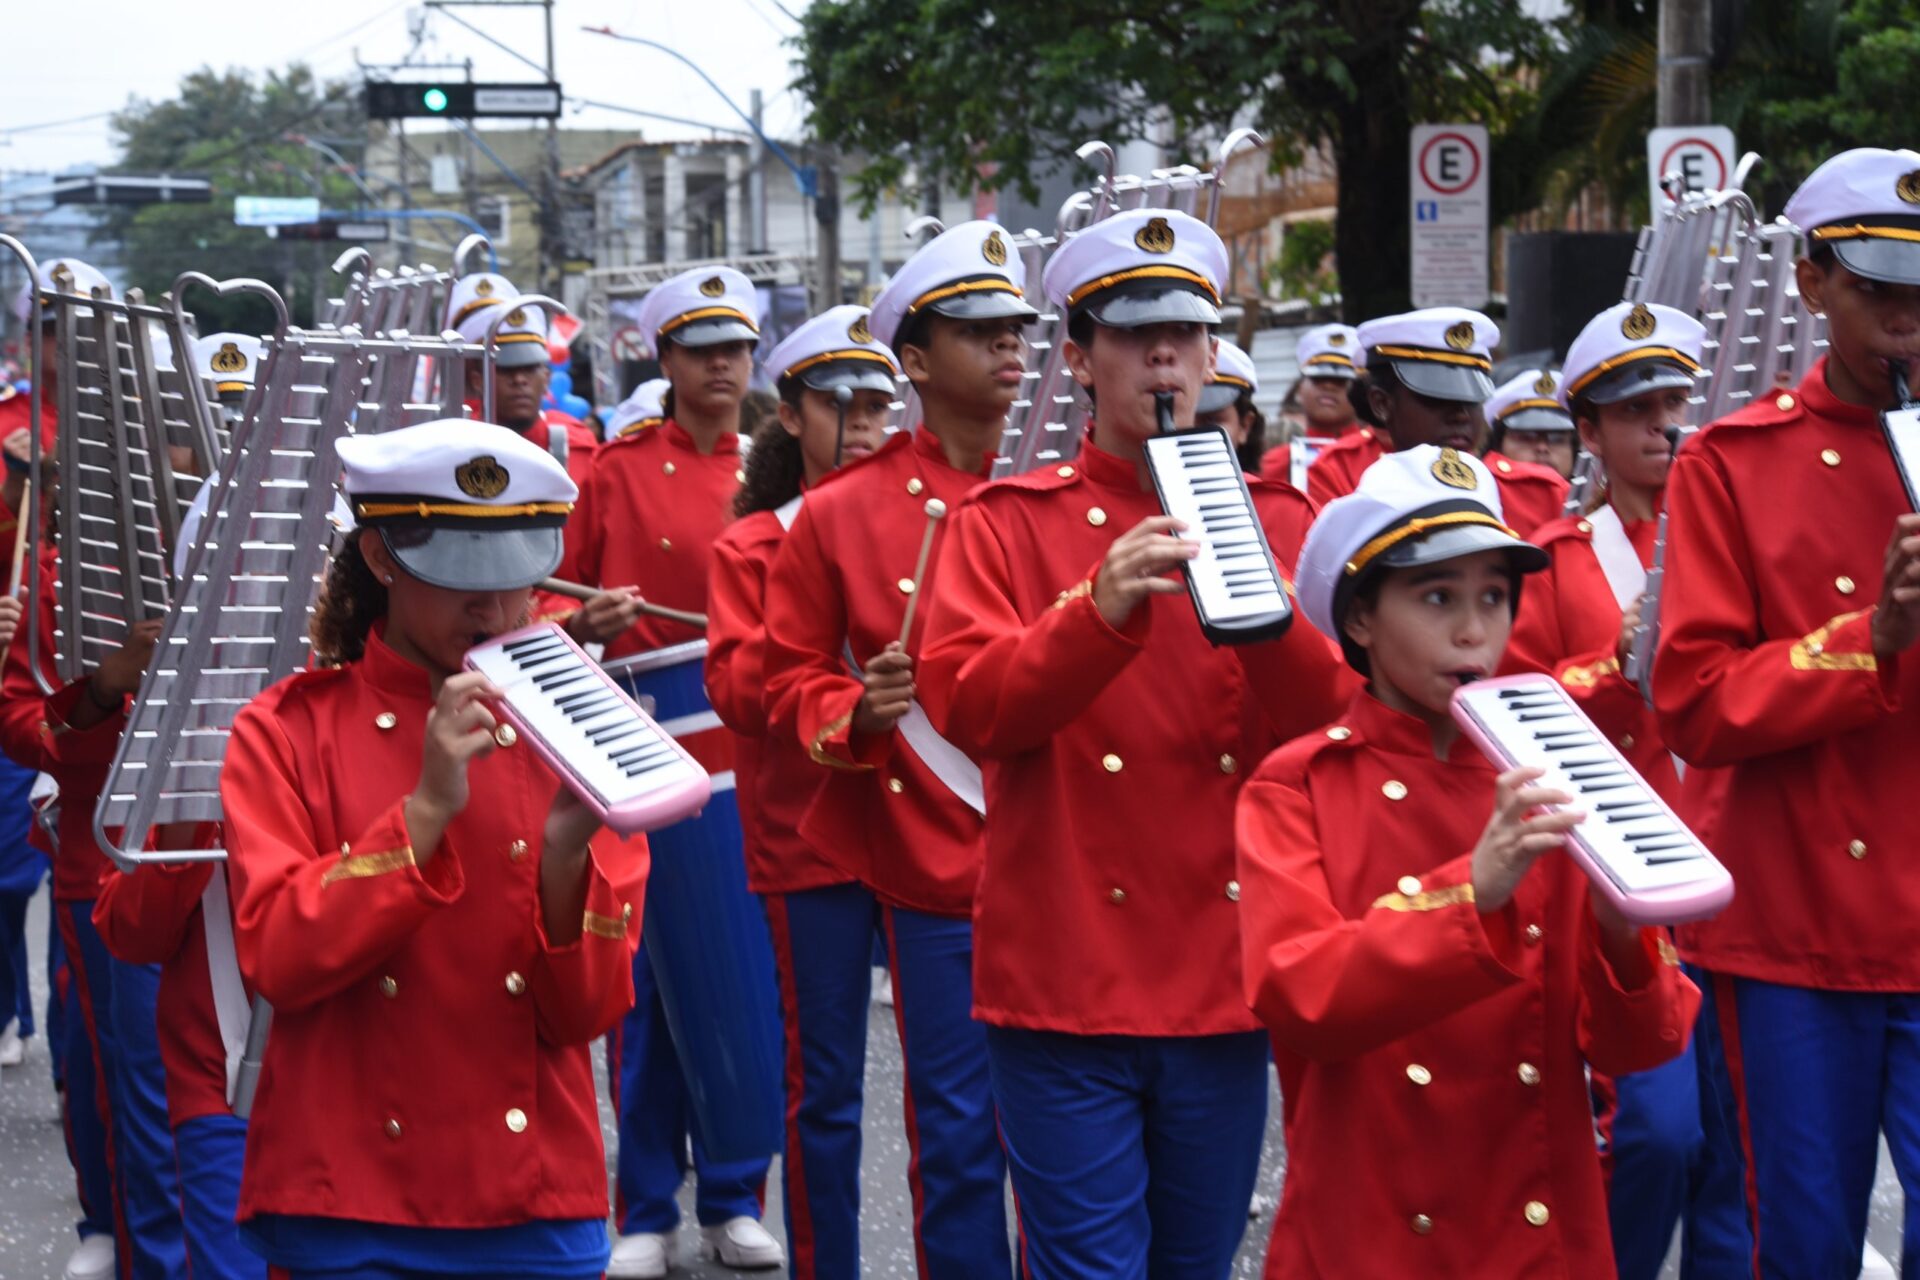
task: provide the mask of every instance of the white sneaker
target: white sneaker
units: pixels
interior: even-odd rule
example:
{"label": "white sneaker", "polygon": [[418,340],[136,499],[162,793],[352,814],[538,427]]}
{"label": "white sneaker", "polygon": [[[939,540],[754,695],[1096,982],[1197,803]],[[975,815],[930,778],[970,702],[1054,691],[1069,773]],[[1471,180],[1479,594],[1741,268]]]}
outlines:
{"label": "white sneaker", "polygon": [[0,1068],[18,1066],[23,1063],[25,1055],[25,1045],[18,1033],[18,1018],[8,1021],[4,1027],[0,1029]]}
{"label": "white sneaker", "polygon": [[780,1243],[769,1234],[760,1221],[745,1215],[736,1217],[721,1225],[702,1228],[703,1252],[729,1268],[739,1270],[771,1269],[784,1265],[786,1256]]}
{"label": "white sneaker", "polygon": [[87,1237],[69,1257],[63,1273],[66,1280],[112,1280],[116,1271],[116,1251],[113,1236],[101,1234]]}
{"label": "white sneaker", "polygon": [[1863,1268],[1860,1274],[1860,1280],[1895,1280],[1897,1273],[1892,1264],[1869,1243],[1863,1252]]}
{"label": "white sneaker", "polygon": [[672,1234],[636,1233],[617,1237],[614,1243],[606,1273],[610,1280],[661,1280],[668,1275],[672,1254]]}

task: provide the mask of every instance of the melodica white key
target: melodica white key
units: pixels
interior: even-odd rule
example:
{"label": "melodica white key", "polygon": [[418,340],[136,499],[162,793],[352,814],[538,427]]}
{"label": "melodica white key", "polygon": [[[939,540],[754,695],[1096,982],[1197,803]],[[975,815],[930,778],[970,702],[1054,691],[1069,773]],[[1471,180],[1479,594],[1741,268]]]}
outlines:
{"label": "melodica white key", "polygon": [[710,799],[709,775],[554,623],[547,622],[499,636],[468,651],[463,665],[486,675],[506,696],[499,708],[558,776],[616,832],[625,835],[662,828],[698,812]]}
{"label": "melodica white key", "polygon": [[1188,525],[1183,537],[1200,543],[1200,555],[1182,565],[1189,591],[1204,634],[1214,644],[1256,642],[1282,635],[1292,620],[1292,609],[1230,439],[1222,429],[1211,426],[1152,436],[1144,443],[1148,469],[1164,511]]}
{"label": "melodica white key", "polygon": [[1896,400],[1896,405],[1881,415],[1881,423],[1910,504],[1920,512],[1920,404],[1914,401],[1908,386],[1908,366],[1903,362],[1891,362],[1890,372]]}
{"label": "melodica white key", "polygon": [[1531,766],[1545,770],[1537,785],[1567,792],[1588,817],[1568,834],[1567,850],[1629,921],[1645,925],[1668,924],[1712,916],[1725,907],[1734,893],[1731,875],[1594,725],[1555,678],[1537,674],[1476,681],[1453,693],[1450,710],[1463,730],[1500,769]]}

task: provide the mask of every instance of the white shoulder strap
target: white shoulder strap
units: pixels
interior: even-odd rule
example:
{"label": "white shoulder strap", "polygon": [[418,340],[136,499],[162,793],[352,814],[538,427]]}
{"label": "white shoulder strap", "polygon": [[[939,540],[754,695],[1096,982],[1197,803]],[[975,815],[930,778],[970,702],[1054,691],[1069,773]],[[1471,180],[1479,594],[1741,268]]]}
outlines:
{"label": "white shoulder strap", "polygon": [[238,966],[232,924],[225,864],[216,866],[201,900],[201,904],[213,1001],[225,1056],[227,1100],[230,1106],[235,1103],[238,1073],[249,1030],[251,1011]]}
{"label": "white shoulder strap", "polygon": [[1615,509],[1608,503],[1602,506],[1587,518],[1592,532],[1592,548],[1618,605],[1623,612],[1645,591],[1647,574]]}
{"label": "white shoulder strap", "polygon": [[804,494],[800,494],[774,510],[776,515],[784,530],[791,530],[804,500]]}

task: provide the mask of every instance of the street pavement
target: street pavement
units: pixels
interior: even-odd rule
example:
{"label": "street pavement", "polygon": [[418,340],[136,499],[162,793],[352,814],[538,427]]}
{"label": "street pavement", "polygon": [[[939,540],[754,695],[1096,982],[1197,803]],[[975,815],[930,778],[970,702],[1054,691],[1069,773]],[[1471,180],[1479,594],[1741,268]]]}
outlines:
{"label": "street pavement", "polygon": [[[29,1040],[26,1064],[0,1073],[0,1280],[59,1280],[62,1263],[75,1244],[73,1179],[65,1154],[43,1038]],[[861,1228],[864,1277],[913,1278],[912,1212],[906,1175],[908,1156],[901,1111],[902,1065],[891,1009],[875,1003],[869,1025]],[[1285,1166],[1277,1091],[1271,1099],[1256,1206],[1231,1273],[1236,1280],[1258,1276]],[[1888,1257],[1897,1258],[1902,1202],[1898,1185],[1883,1151],[1873,1202],[1869,1239]],[[712,1262],[697,1262],[691,1195],[683,1190],[681,1202],[686,1223],[676,1241],[685,1264],[673,1275],[708,1280],[739,1275]],[[30,954],[34,971],[36,1010],[45,1008],[44,949],[48,901],[43,891],[29,912]],[[766,1222],[775,1235],[783,1238],[777,1161],[768,1182]],[[614,1149],[613,1119],[606,1104],[604,1060],[596,1048],[603,1128],[610,1158]],[[1678,1277],[1677,1266],[1670,1259],[1662,1280]]]}

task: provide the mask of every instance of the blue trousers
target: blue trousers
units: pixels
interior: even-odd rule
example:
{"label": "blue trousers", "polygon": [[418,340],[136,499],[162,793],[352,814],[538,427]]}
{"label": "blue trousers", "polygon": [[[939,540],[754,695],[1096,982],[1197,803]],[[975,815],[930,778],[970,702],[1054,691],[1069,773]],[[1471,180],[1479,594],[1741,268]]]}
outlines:
{"label": "blue trousers", "polygon": [[1260,1032],[1191,1038],[1087,1036],[990,1026],[987,1032],[993,1081],[1019,1213],[1025,1274],[1035,1280],[1220,1280],[1227,1276],[1248,1222],[1247,1210],[1257,1177],[1267,1106],[1267,1041]]}
{"label": "blue trousers", "polygon": [[874,941],[881,936],[879,906],[868,888],[850,883],[764,898],[780,987],[785,1053],[785,1138],[782,1170],[789,1265],[792,1280],[856,1280],[860,1276],[858,1227],[864,1074]]}
{"label": "blue trousers", "polygon": [[186,1252],[176,1157],[167,1109],[165,1071],[157,1036],[158,965],[131,965],[113,958],[111,1004],[112,1037],[118,1056],[112,1068],[113,1143],[122,1207],[132,1248],[134,1280],[175,1280],[186,1276]]}
{"label": "blue trousers", "polygon": [[[66,1136],[69,1156],[75,1171],[82,1214],[76,1230],[82,1239],[97,1235],[117,1236],[118,1209],[111,1143],[111,1087],[106,1065],[117,1060],[111,1021],[112,962],[91,920],[92,901],[58,901],[53,904],[67,970],[66,1046],[61,1058],[66,1098]],[[124,1266],[127,1256],[127,1242],[123,1236],[116,1243]]]}
{"label": "blue trousers", "polygon": [[247,1130],[246,1121],[231,1114],[200,1116],[184,1122],[174,1130],[186,1248],[193,1280],[266,1280],[268,1265],[242,1242],[235,1219]]}
{"label": "blue trousers", "polygon": [[882,905],[881,918],[893,981],[896,1027],[901,1041],[905,1081],[904,1117],[910,1152],[909,1176],[914,1212],[914,1237],[918,1273],[922,1280],[981,1280],[1013,1274],[1006,1216],[1006,1158],[1000,1140],[984,1027],[971,1017],[972,922]]}
{"label": "blue trousers", "polygon": [[72,1009],[77,1000],[71,971],[66,958],[61,922],[63,913],[56,902],[49,911],[46,966],[49,994],[45,1012],[45,1035],[48,1047],[52,1082],[57,1092],[65,1092],[65,1058],[68,1045],[68,1026],[79,1014]]}
{"label": "blue trousers", "polygon": [[[1754,1253],[1742,1275],[1772,1280],[1854,1280],[1859,1271],[1880,1137],[1885,1136],[1908,1205],[1920,1198],[1920,993],[1865,993],[1822,991],[1709,973],[1701,984],[1705,996],[1699,1037],[1705,1083],[1722,1152],[1744,1189]],[[1920,1237],[1907,1231],[1902,1250],[1901,1273],[1920,1276]]]}
{"label": "blue trousers", "polygon": [[609,1076],[614,1080],[618,1129],[616,1216],[620,1234],[672,1232],[681,1218],[675,1197],[687,1173],[689,1139],[696,1178],[696,1216],[701,1225],[719,1225],[736,1216],[760,1216],[768,1164],[766,1160],[719,1162],[709,1159],[692,1116],[683,1069],[675,1051],[646,947],[636,950],[633,971],[636,1003],[608,1039]]}
{"label": "blue trousers", "polygon": [[17,1033],[23,1038],[31,1036],[35,1028],[30,987],[30,970],[27,957],[25,921],[29,903],[35,891],[30,889],[23,893],[0,887],[0,1030],[10,1021],[18,1020]]}

